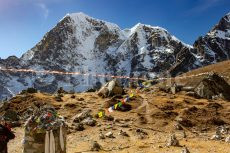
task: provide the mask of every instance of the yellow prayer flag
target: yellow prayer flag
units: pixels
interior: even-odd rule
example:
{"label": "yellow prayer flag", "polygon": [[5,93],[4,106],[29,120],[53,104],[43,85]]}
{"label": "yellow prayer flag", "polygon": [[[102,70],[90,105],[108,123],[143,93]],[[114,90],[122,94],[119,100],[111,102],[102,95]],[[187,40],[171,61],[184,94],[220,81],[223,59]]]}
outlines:
{"label": "yellow prayer flag", "polygon": [[115,104],[115,109],[117,109],[118,104]]}
{"label": "yellow prayer flag", "polygon": [[132,92],[130,95],[130,97],[131,99],[134,95]]}
{"label": "yellow prayer flag", "polygon": [[99,118],[103,117],[103,112],[99,112],[98,114]]}

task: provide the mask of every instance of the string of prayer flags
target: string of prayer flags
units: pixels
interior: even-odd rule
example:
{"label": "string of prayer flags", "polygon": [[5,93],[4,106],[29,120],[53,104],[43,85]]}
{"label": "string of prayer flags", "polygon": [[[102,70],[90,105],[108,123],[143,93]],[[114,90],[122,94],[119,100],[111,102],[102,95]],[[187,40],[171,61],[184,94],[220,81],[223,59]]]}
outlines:
{"label": "string of prayer flags", "polygon": [[108,108],[109,113],[110,112],[113,112],[114,109],[115,111],[118,107],[121,108],[123,104],[124,104],[129,101],[129,99],[135,96],[136,95],[132,92],[130,95],[123,99],[121,101],[114,105]]}
{"label": "string of prayer flags", "polygon": [[[123,104],[127,103],[130,99],[131,98],[135,96],[135,93],[133,92],[131,93],[125,98],[121,100],[121,101],[114,105],[108,108],[108,110],[106,110],[106,112],[111,113],[118,108],[121,108]],[[105,114],[105,112],[101,111],[98,113],[99,118],[102,118]],[[136,94],[138,94],[138,90],[136,90]]]}

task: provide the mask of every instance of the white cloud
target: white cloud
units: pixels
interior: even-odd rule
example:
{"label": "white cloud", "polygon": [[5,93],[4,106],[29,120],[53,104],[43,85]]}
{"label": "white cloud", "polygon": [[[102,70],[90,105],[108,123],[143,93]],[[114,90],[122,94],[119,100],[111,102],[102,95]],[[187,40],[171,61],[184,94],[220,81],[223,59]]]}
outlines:
{"label": "white cloud", "polygon": [[41,10],[45,19],[47,19],[49,15],[49,10],[47,6],[43,3],[38,3],[37,5]]}

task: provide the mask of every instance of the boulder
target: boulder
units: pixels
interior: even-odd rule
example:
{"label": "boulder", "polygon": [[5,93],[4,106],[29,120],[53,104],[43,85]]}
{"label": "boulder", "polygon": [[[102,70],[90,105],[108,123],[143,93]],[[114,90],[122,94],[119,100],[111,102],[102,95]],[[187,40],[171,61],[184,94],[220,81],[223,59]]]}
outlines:
{"label": "boulder", "polygon": [[93,126],[92,127],[96,125],[97,121],[96,123],[96,119],[95,121],[92,117],[88,117],[81,122],[84,124],[89,126]]}
{"label": "boulder", "polygon": [[106,137],[111,138],[115,138],[112,132],[109,132],[105,134]]}
{"label": "boulder", "polygon": [[73,126],[76,131],[83,131],[85,129],[83,124],[81,123],[74,123],[74,125]]}
{"label": "boulder", "polygon": [[110,97],[116,95],[122,95],[124,91],[121,85],[118,80],[114,79],[113,80],[107,83],[98,91],[98,95],[105,98],[108,97]]}
{"label": "boulder", "polygon": [[90,109],[86,109],[84,110],[80,113],[74,116],[73,118],[73,122],[75,123],[79,123],[85,119],[89,117],[91,117],[91,113],[90,115],[91,111]]}
{"label": "boulder", "polygon": [[202,80],[199,84],[195,89],[196,94],[203,98],[211,99],[216,96],[221,97],[226,100],[230,100],[230,85],[221,77],[217,74],[215,73],[211,73],[213,74],[210,74]]}
{"label": "boulder", "polygon": [[211,140],[219,140],[223,139],[223,137],[220,131],[217,129],[217,130],[213,136],[212,135]]}
{"label": "boulder", "polygon": [[93,151],[97,151],[101,150],[101,146],[97,141],[93,141],[91,145],[91,149],[89,150]]}

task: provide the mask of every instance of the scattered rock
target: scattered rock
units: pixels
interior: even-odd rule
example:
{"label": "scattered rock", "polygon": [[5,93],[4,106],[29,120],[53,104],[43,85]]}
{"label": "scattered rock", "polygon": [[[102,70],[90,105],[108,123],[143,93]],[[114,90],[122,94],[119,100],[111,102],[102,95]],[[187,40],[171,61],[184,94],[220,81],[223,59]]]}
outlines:
{"label": "scattered rock", "polygon": [[142,129],[136,129],[136,133],[137,133],[139,139],[143,139],[147,137],[146,136],[149,134]]}
{"label": "scattered rock", "polygon": [[104,120],[110,121],[114,121],[114,117],[110,115],[108,116],[104,116]]}
{"label": "scattered rock", "polygon": [[73,118],[73,122],[78,123],[79,123],[83,120],[89,117],[93,117],[90,115],[91,111],[90,109],[86,109],[84,110],[80,113],[74,116]]}
{"label": "scattered rock", "polygon": [[99,139],[105,139],[105,135],[102,133],[99,134]]}
{"label": "scattered rock", "polygon": [[127,134],[128,133],[122,130],[119,130],[121,131],[117,134],[119,135],[127,137],[129,137],[129,135]]}
{"label": "scattered rock", "polygon": [[127,128],[131,127],[130,126],[130,124],[126,123],[125,124],[121,124],[120,127]]}
{"label": "scattered rock", "polygon": [[178,130],[183,130],[183,127],[179,124],[178,123],[174,125],[175,129]]}
{"label": "scattered rock", "polygon": [[215,131],[217,132],[211,137],[211,140],[222,140],[223,137],[222,136],[220,132],[219,131]]}
{"label": "scattered rock", "polygon": [[82,123],[75,123],[74,125],[74,129],[77,131],[83,131],[85,129]]}
{"label": "scattered rock", "polygon": [[186,132],[183,130],[182,135],[183,138],[187,138]]}
{"label": "scattered rock", "polygon": [[84,98],[78,98],[78,101],[84,101]]}
{"label": "scattered rock", "polygon": [[96,124],[96,119],[95,121],[92,117],[88,117],[81,122],[84,124],[90,126],[95,126]]}
{"label": "scattered rock", "polygon": [[56,97],[55,95],[55,100],[58,102],[63,102],[62,97],[63,96],[58,95]]}
{"label": "scattered rock", "polygon": [[181,153],[190,153],[190,152],[186,146],[184,146]]}
{"label": "scattered rock", "polygon": [[101,146],[97,141],[93,141],[91,145],[91,149],[89,150],[93,151],[97,151],[101,150]]}
{"label": "scattered rock", "polygon": [[75,103],[66,103],[65,105],[64,103],[64,108],[73,108],[77,106]]}
{"label": "scattered rock", "polygon": [[109,132],[105,134],[106,137],[111,138],[115,138],[112,132]]}
{"label": "scattered rock", "polygon": [[225,142],[230,143],[230,134],[227,138],[226,136]]}
{"label": "scattered rock", "polygon": [[176,146],[176,147],[180,146],[179,142],[176,137],[175,134],[172,134],[169,139],[167,144],[165,145],[170,146]]}
{"label": "scattered rock", "polygon": [[163,146],[159,145],[158,148],[163,148]]}
{"label": "scattered rock", "polygon": [[193,124],[189,119],[182,117],[178,116],[176,119],[177,122],[181,125],[185,127],[192,127],[193,125]]}
{"label": "scattered rock", "polygon": [[224,134],[222,135],[228,134],[229,130],[229,127],[224,126],[220,126],[217,128],[217,132],[218,131],[222,134]]}
{"label": "scattered rock", "polygon": [[75,95],[71,95],[71,98],[74,99],[77,97]]}

